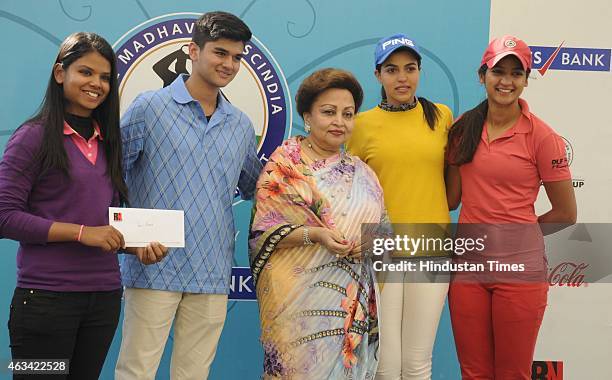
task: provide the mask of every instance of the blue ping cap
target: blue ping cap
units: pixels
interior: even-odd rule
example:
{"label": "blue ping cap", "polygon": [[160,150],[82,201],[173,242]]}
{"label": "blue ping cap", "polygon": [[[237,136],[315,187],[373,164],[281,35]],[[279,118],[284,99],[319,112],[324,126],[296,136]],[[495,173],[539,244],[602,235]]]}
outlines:
{"label": "blue ping cap", "polygon": [[375,55],[375,65],[381,64],[395,51],[400,48],[406,48],[410,50],[416,56],[419,61],[421,60],[421,56],[419,52],[419,49],[415,41],[404,34],[396,34],[391,36],[383,38],[377,43],[374,55]]}

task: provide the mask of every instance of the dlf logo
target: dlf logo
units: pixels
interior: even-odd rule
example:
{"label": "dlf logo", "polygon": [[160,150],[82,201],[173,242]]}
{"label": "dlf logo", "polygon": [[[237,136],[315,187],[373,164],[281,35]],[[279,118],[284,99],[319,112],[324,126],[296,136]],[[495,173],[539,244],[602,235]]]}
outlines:
{"label": "dlf logo", "polygon": [[407,46],[412,47],[414,47],[414,44],[412,40],[405,38],[397,38],[390,40],[383,43],[382,48],[384,50],[385,50],[387,46],[391,46],[398,45],[398,44]]}

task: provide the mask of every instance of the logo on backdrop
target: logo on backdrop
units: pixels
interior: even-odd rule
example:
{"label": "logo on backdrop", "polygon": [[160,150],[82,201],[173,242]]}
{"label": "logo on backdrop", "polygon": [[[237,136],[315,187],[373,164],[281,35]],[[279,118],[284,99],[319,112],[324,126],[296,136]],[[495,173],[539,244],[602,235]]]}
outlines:
{"label": "logo on backdrop", "polygon": [[[124,112],[137,95],[144,91],[153,90],[168,86],[181,74],[190,74],[192,65],[188,53],[188,45],[191,39],[195,21],[201,14],[177,13],[154,18],[135,27],[119,39],[114,46],[117,56],[117,65],[119,77],[119,89],[121,100],[121,111]],[[259,158],[265,161],[291,130],[291,102],[285,77],[270,51],[254,36],[251,41],[246,44],[240,70],[232,82],[221,90],[228,100],[248,115],[252,122],[257,136]]]}
{"label": "logo on backdrop", "polygon": [[563,380],[563,361],[534,361],[532,365],[532,380]]}
{"label": "logo on backdrop", "polygon": [[584,48],[568,47],[564,46],[565,40],[561,44],[555,47],[543,46],[529,46],[533,53],[532,64],[533,69],[538,71],[543,77],[548,70],[590,71],[597,71],[610,72],[611,56],[611,49],[599,48]]}
{"label": "logo on backdrop", "polygon": [[568,262],[562,262],[558,264],[553,268],[549,268],[548,275],[548,281],[550,286],[567,287],[580,287],[586,285],[584,281],[587,270],[588,270],[589,264],[585,263]]}
{"label": "logo on backdrop", "polygon": [[252,275],[249,267],[232,267],[232,274],[230,284],[230,290],[229,299],[236,300],[256,300],[256,293]]}

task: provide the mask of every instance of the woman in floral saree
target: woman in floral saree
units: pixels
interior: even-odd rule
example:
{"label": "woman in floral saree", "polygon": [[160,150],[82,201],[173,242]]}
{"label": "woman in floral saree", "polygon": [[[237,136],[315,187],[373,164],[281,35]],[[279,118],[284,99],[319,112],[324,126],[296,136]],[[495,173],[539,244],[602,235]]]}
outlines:
{"label": "woman in floral saree", "polygon": [[374,172],[359,159],[348,155],[341,148],[352,132],[354,116],[362,102],[363,94],[360,85],[350,73],[335,69],[324,69],[314,73],[303,81],[296,96],[298,111],[303,118],[308,137],[298,136],[287,140],[272,154],[258,182],[255,207],[250,236],[250,259],[258,297],[262,332],[261,339],[264,349],[264,379],[373,379],[378,361],[377,292],[370,259],[362,254],[361,229],[364,223],[379,224],[385,216],[382,191]]}

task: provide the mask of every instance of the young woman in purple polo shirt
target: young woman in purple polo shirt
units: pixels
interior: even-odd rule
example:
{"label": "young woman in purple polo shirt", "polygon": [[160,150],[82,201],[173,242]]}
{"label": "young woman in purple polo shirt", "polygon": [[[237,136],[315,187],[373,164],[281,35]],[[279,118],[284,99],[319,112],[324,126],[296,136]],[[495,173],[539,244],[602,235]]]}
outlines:
{"label": "young woman in purple polo shirt", "polygon": [[[0,237],[20,241],[17,256],[17,285],[10,305],[9,332],[13,362],[38,359],[53,360],[66,359],[70,361],[68,379],[98,379],[118,322],[122,293],[117,251],[125,246],[122,234],[108,224],[108,206],[118,206],[127,201],[127,188],[122,175],[119,123],[119,103],[115,54],[107,41],[94,33],[74,33],[64,40],[54,63],[43,103],[38,114],[17,129],[8,142],[0,166]],[[165,256],[167,248],[153,242],[146,248],[130,249],[145,263],[157,262]],[[21,378],[20,374],[14,373],[14,378]]]}

